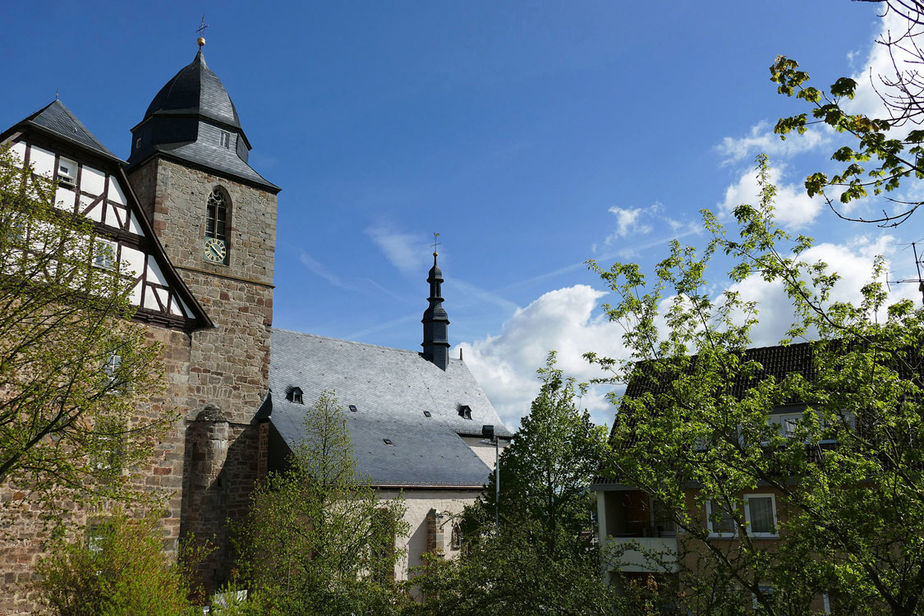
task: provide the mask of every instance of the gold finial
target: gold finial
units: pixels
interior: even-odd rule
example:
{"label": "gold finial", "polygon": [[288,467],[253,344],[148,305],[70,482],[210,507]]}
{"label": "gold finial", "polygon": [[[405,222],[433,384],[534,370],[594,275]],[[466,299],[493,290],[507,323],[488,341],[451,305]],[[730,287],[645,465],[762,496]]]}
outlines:
{"label": "gold finial", "polygon": [[195,31],[200,35],[197,40],[197,43],[200,49],[205,45],[205,41],[204,34],[209,25],[205,21],[205,16],[203,13],[201,20],[199,28]]}

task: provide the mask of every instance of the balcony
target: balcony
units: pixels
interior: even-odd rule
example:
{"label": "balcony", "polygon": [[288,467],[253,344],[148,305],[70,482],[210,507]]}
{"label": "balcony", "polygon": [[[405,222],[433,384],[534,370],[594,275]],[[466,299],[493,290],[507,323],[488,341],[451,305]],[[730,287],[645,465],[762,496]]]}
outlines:
{"label": "balcony", "polygon": [[607,569],[631,573],[674,573],[678,570],[677,565],[678,546],[676,536],[615,537],[609,536],[606,540],[603,553]]}

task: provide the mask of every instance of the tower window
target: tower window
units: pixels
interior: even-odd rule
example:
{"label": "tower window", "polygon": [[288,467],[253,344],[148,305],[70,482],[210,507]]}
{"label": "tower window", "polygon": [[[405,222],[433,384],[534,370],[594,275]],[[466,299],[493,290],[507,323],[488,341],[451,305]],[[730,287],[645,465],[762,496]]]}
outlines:
{"label": "tower window", "polygon": [[220,145],[225,148],[230,148],[230,134],[225,131],[220,131]]}
{"label": "tower window", "polygon": [[459,405],[458,410],[458,415],[464,419],[470,420],[472,419],[471,412],[471,408],[467,405]]}
{"label": "tower window", "polygon": [[228,218],[228,211],[230,207],[230,201],[222,188],[216,187],[210,194],[207,201],[207,214],[205,236],[205,243],[206,249],[205,258],[212,263],[228,264],[229,250],[227,235]]}

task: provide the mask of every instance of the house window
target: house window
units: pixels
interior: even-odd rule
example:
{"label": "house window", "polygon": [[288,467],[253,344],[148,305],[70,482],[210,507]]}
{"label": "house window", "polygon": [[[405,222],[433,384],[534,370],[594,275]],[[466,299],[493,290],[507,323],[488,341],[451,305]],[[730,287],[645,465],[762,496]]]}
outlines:
{"label": "house window", "polygon": [[230,148],[230,134],[225,131],[220,131],[220,146],[226,148]]}
{"label": "house window", "polygon": [[736,536],[737,528],[736,521],[732,513],[725,505],[709,499],[706,503],[707,524],[711,537],[728,538]]}
{"label": "house window", "polygon": [[460,405],[458,408],[458,415],[464,419],[470,420],[472,419],[471,412],[471,408],[467,405]]}
{"label": "house window", "polygon": [[462,547],[462,533],[460,525],[458,523],[454,523],[451,530],[451,535],[450,548],[454,550],[460,550]]}
{"label": "house window", "polygon": [[121,384],[119,380],[119,369],[121,365],[121,356],[112,351],[107,358],[103,366],[103,370],[104,374],[107,378],[107,387],[110,392],[119,392],[121,388]]}
{"label": "house window", "polygon": [[213,263],[228,265],[229,247],[227,232],[229,218],[230,200],[223,189],[216,187],[210,194],[207,200],[207,212],[205,236],[205,259]]}
{"label": "house window", "polygon": [[61,157],[59,160],[57,170],[57,179],[59,184],[63,187],[72,188],[76,186],[77,170],[77,163],[71,160]]}
{"label": "house window", "polygon": [[747,531],[749,535],[757,537],[777,537],[775,498],[773,494],[750,494],[744,496],[745,510],[745,518],[747,525]]}
{"label": "house window", "polygon": [[102,239],[96,239],[94,245],[93,257],[92,262],[93,267],[108,270],[114,270],[116,265],[116,244],[110,241]]}

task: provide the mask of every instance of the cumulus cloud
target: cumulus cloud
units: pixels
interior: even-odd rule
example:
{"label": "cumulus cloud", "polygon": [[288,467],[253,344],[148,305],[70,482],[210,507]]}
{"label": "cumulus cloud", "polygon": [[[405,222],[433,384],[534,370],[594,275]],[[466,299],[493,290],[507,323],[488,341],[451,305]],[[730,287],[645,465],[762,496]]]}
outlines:
{"label": "cumulus cloud", "polygon": [[[777,188],[774,204],[775,210],[775,218],[784,228],[801,229],[812,223],[825,205],[821,199],[808,197],[801,185],[781,183],[783,166],[770,165],[770,180]],[[739,204],[758,205],[760,197],[760,191],[756,170],[751,169],[741,175],[736,183],[726,188],[724,201],[718,205],[720,212],[729,216]]]}
{"label": "cumulus cloud", "polygon": [[[576,285],[547,292],[524,308],[517,309],[498,335],[460,344],[466,363],[480,383],[505,422],[515,429],[538,391],[537,369],[542,367],[549,350],[558,350],[558,363],[565,373],[585,381],[602,374],[581,356],[588,351],[619,359],[629,358],[618,325],[609,322],[599,310],[599,302],[608,293],[586,285]],[[896,257],[897,245],[895,238],[884,236],[875,240],[862,236],[843,244],[823,243],[809,249],[802,257],[807,262],[824,261],[842,276],[832,292],[832,301],[859,301],[863,286],[869,282],[875,256]],[[726,287],[740,294],[742,301],[755,301],[759,306],[759,321],[752,333],[752,346],[776,345],[792,324],[793,310],[779,283],[766,283],[758,274]],[[611,426],[615,410],[605,398],[606,393],[618,387],[594,387],[581,401],[581,406],[588,409],[596,422]],[[913,284],[892,287],[888,304],[903,299],[919,301],[918,293]],[[665,310],[673,298],[665,298],[661,307]],[[663,320],[659,324],[663,332]]]}
{"label": "cumulus cloud", "polygon": [[735,138],[726,136],[716,148],[724,158],[721,164],[726,165],[751,159],[759,153],[765,153],[772,157],[790,157],[799,153],[812,150],[829,142],[829,137],[819,130],[811,128],[797,138],[791,138],[783,140],[773,132],[773,128],[769,122],[762,121],[752,127],[749,134],[743,137]]}
{"label": "cumulus cloud", "polygon": [[381,250],[390,263],[405,275],[416,275],[428,269],[428,259],[429,253],[426,249],[428,238],[420,234],[405,233],[381,226],[368,227],[365,232]]}
{"label": "cumulus cloud", "polygon": [[[514,429],[522,416],[526,414],[539,386],[535,371],[544,365],[549,350],[558,351],[558,365],[566,374],[585,380],[601,375],[582,358],[584,352],[592,351],[618,357],[624,356],[618,330],[601,315],[593,316],[599,301],[606,293],[586,285],[576,285],[545,293],[526,307],[518,309],[504,325],[500,334],[472,342],[460,343],[465,361],[506,423]],[[596,421],[606,424],[612,423],[613,414],[609,404],[604,398],[605,389],[597,388],[582,399],[581,405],[592,412]]]}

